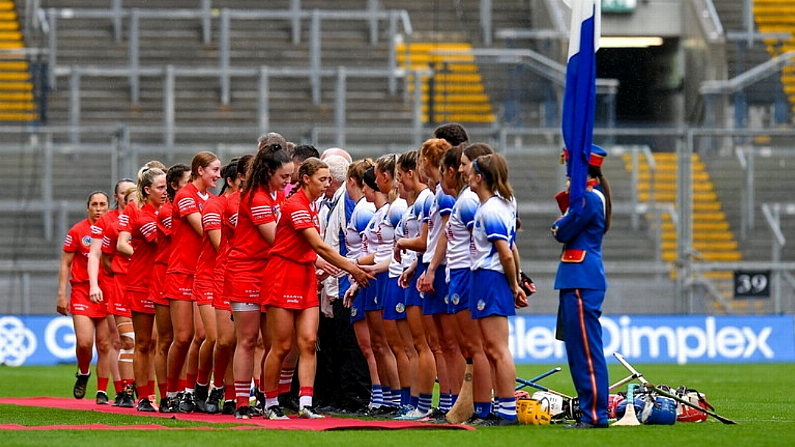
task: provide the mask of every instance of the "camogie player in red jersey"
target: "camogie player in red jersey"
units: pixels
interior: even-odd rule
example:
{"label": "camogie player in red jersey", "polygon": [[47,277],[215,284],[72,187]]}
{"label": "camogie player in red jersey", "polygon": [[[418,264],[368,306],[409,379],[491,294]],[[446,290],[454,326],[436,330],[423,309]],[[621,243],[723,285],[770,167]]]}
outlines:
{"label": "camogie player in red jersey", "polygon": [[148,396],[154,394],[153,382],[150,380],[152,368],[151,359],[154,346],[153,333],[155,314],[155,304],[151,301],[149,292],[157,251],[157,239],[161,234],[157,226],[158,215],[167,198],[166,175],[162,169],[143,167],[139,173],[138,178],[137,195],[134,201],[129,203],[120,218],[120,228],[117,248],[120,253],[131,257],[126,297],[131,306],[133,325],[135,332],[135,348],[133,365],[136,384],[140,398],[137,405],[137,410],[143,412],[156,412]]}
{"label": "camogie player in red jersey", "polygon": [[[59,271],[58,293],[56,309],[58,313],[63,315],[72,314],[76,340],[76,353],[78,368],[73,394],[76,399],[82,399],[85,395],[87,383],[90,376],[90,364],[92,359],[95,337],[98,356],[97,368],[98,384],[98,392],[106,390],[109,373],[109,364],[110,336],[106,318],[107,314],[105,302],[93,302],[89,297],[89,281],[87,265],[91,242],[91,227],[108,209],[109,200],[106,193],[98,191],[90,194],[87,201],[88,218],[77,223],[68,232],[65,239]],[[71,293],[67,299],[67,281],[71,286]]]}
{"label": "camogie player in red jersey", "polygon": [[269,134],[250,164],[240,198],[237,221],[231,248],[228,256],[225,286],[225,296],[229,298],[234,320],[234,326],[237,343],[234,351],[233,366],[236,405],[235,416],[242,419],[250,418],[249,398],[254,367],[256,343],[261,332],[267,347],[266,317],[262,310],[261,288],[263,275],[275,236],[280,204],[284,201],[284,188],[289,183],[293,168],[293,164],[287,151],[285,141],[279,134]]}
{"label": "camogie player in red jersey", "polygon": [[282,363],[291,348],[292,340],[296,337],[299,353],[298,375],[300,386],[298,416],[302,418],[322,418],[312,406],[313,386],[316,368],[316,357],[315,353],[319,320],[318,288],[315,267],[319,255],[327,262],[350,273],[356,282],[364,286],[373,278],[324,242],[320,237],[316,206],[317,199],[323,196],[331,181],[328,165],[316,158],[308,158],[299,169],[299,186],[282,207],[282,215],[278,223],[274,243],[264,275],[263,286],[264,303],[268,312],[268,331],[271,347],[266,357],[263,376],[264,381],[266,417],[270,419],[286,419],[278,401],[278,387]]}
{"label": "camogie player in red jersey", "polygon": [[[188,356],[188,351],[194,336],[194,314],[193,285],[197,262],[200,251],[203,232],[201,218],[201,212],[206,202],[213,194],[208,190],[215,187],[220,175],[221,162],[215,154],[205,151],[195,154],[191,164],[191,181],[177,193],[173,202],[171,235],[173,245],[165,280],[164,296],[170,300],[170,311],[173,330],[173,341],[169,350],[167,366],[167,396],[176,398],[179,389],[179,375]],[[179,411],[188,412],[193,410],[192,394],[196,375],[187,376],[184,398],[179,404]]]}
{"label": "camogie player in red jersey", "polygon": [[[120,211],[126,206],[128,193],[135,190],[135,183],[129,179],[121,179],[116,184],[114,190],[115,207],[100,217],[95,224],[91,226],[92,236],[87,266],[89,278],[89,298],[95,302],[105,302],[108,313],[108,325],[112,340],[111,349],[110,368],[114,378],[115,398],[113,406],[134,407],[134,396],[130,393],[126,393],[125,389],[133,383],[132,358],[134,343],[129,305],[123,300],[129,258],[125,256],[116,256],[116,240],[118,236],[118,224]],[[97,403],[107,402],[107,395],[98,392]]]}
{"label": "camogie player in red jersey", "polygon": [[154,358],[154,367],[161,398],[159,408],[162,413],[170,410],[167,397],[167,362],[168,352],[173,340],[173,330],[171,321],[169,301],[164,295],[164,285],[165,275],[171,253],[171,237],[172,203],[177,192],[190,182],[191,171],[190,167],[184,164],[175,164],[166,171],[167,192],[168,200],[161,207],[158,217],[157,223],[160,236],[157,241],[158,250],[149,289],[150,299],[155,305],[155,321],[157,336],[157,346]]}
{"label": "camogie player in red jersey", "polygon": [[213,376],[213,386],[206,401],[205,409],[207,413],[217,413],[222,411],[222,401],[225,414],[233,414],[236,406],[231,357],[234,352],[236,341],[234,324],[232,320],[231,303],[224,291],[225,276],[227,271],[226,265],[237,223],[241,187],[245,181],[247,168],[254,155],[248,154],[228,164],[223,173],[225,193],[220,197],[225,197],[223,210],[220,215],[220,228],[214,229],[205,224],[205,231],[212,237],[219,236],[218,248],[213,276],[213,306],[215,310],[217,337],[212,354]]}
{"label": "camogie player in red jersey", "polygon": [[206,401],[209,396],[209,378],[213,368],[213,355],[217,338],[216,316],[214,307],[216,284],[215,272],[222,234],[222,215],[226,206],[229,194],[234,192],[238,189],[233,185],[232,189],[227,188],[228,171],[233,171],[232,182],[237,181],[237,157],[221,169],[221,178],[225,181],[220,194],[209,199],[202,210],[202,222],[203,230],[202,245],[197,264],[193,288],[193,293],[199,312],[203,334],[197,329],[192,348],[198,346],[197,376],[195,385],[194,402],[196,411],[206,413]]}

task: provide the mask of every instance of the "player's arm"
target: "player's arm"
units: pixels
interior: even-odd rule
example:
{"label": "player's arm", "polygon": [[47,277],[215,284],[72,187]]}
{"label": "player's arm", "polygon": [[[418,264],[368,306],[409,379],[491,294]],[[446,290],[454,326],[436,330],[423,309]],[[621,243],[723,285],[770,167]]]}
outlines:
{"label": "player's arm", "polygon": [[324,259],[333,265],[351,274],[356,282],[363,286],[367,286],[370,279],[376,279],[372,275],[364,271],[351,261],[341,255],[326,243],[324,243],[316,229],[313,227],[296,230],[310,245],[315,252]]}
{"label": "player's arm", "polygon": [[134,255],[134,250],[130,243],[130,239],[131,235],[128,231],[120,231],[117,241],[117,251],[122,254],[130,257]]}
{"label": "player's arm", "polygon": [[496,248],[499,258],[502,267],[510,288],[514,296],[516,307],[527,307],[527,299],[525,293],[520,287],[517,279],[518,275],[516,268],[515,258],[509,242],[504,239],[494,239],[492,242]]}
{"label": "player's arm", "polygon": [[200,237],[203,236],[203,231],[201,213],[197,211],[192,213],[185,216],[186,221],[190,226]]}
{"label": "player's arm", "polygon": [[259,233],[271,247],[273,245],[275,238],[277,224],[275,220],[274,221],[262,224],[256,226]]}
{"label": "player's arm", "polygon": [[99,270],[100,268],[102,239],[92,237],[89,250],[89,254],[87,260],[87,267],[89,282],[89,299],[93,302],[103,302],[103,293],[98,283]]}
{"label": "player's arm", "polygon": [[221,230],[219,229],[213,229],[211,230],[207,230],[207,234],[210,241],[213,247],[216,251],[216,253],[219,249],[221,240]]}
{"label": "player's arm", "polygon": [[63,251],[59,269],[58,286],[58,292],[56,309],[59,314],[63,315],[67,315],[68,311],[67,286],[75,254],[76,253]]}

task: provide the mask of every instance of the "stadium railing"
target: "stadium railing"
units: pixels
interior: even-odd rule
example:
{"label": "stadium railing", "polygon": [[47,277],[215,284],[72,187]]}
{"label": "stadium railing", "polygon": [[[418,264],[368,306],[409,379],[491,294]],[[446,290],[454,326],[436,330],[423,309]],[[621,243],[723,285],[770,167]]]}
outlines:
{"label": "stadium railing", "polygon": [[[216,15],[220,17],[219,48],[219,66],[223,69],[219,73],[223,105],[229,105],[229,76],[231,36],[231,20],[288,21],[292,23],[292,44],[299,45],[302,20],[311,20],[308,65],[312,71],[310,79],[314,104],[320,103],[320,90],[322,41],[319,37],[323,20],[365,21],[369,24],[371,46],[378,43],[379,21],[388,21],[388,36],[395,36],[400,28],[405,36],[410,36],[413,32],[409,15],[406,10],[393,10],[385,11],[370,7],[365,10],[302,10],[298,1],[298,8],[292,7],[286,10],[266,10],[262,9],[242,10],[223,8],[220,12],[210,9],[204,1],[202,9],[124,9],[115,5],[110,9],[63,9],[51,8],[47,10],[47,28],[40,28],[47,34],[49,67],[58,67],[58,21],[76,18],[106,20],[113,20],[114,38],[121,41],[121,24],[123,19],[129,19],[128,32],[129,48],[128,53],[131,95],[134,103],[138,102],[140,67],[140,21],[144,19],[175,20],[202,20],[202,39],[206,46],[211,41],[211,21]],[[397,87],[397,79],[402,76],[397,64],[395,41],[391,37],[388,41],[389,55],[385,62],[388,68],[389,90],[393,95]],[[50,85],[55,86],[55,72],[50,77]]]}

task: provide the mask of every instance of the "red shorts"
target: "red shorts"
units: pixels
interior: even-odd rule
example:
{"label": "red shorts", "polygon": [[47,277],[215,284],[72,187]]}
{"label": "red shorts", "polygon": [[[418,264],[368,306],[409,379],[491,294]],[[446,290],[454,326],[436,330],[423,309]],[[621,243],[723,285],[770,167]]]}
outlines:
{"label": "red shorts", "polygon": [[155,263],[153,268],[149,291],[149,299],[156,304],[165,306],[169,306],[169,300],[165,298],[163,291],[164,287],[163,286],[165,278],[165,273],[168,265],[160,263]]}
{"label": "red shorts", "polygon": [[89,297],[89,282],[71,283],[71,290],[69,308],[69,312],[74,315],[83,315],[92,318],[103,318],[107,316],[107,311],[105,302],[97,303],[92,302]]}
{"label": "red shorts", "polygon": [[166,273],[164,281],[164,297],[170,300],[193,301],[193,292],[194,274],[174,273]]}
{"label": "red shorts", "polygon": [[108,279],[108,297],[106,298],[108,313],[113,315],[125,317],[131,317],[131,310],[130,303],[126,300],[127,274],[115,273],[114,276]]}
{"label": "red shorts", "polygon": [[264,300],[264,305],[288,309],[302,310],[319,306],[317,282],[314,263],[297,263],[279,256],[274,256],[270,260],[265,273],[265,278],[262,283]]}
{"label": "red shorts", "polygon": [[194,280],[192,292],[192,300],[197,302],[197,306],[212,305],[214,300],[214,289],[215,287],[213,281],[208,278],[201,280]]}
{"label": "red shorts", "polygon": [[230,301],[228,297],[224,292],[224,282],[223,278],[218,278],[218,280],[214,282],[213,293],[213,302],[212,304],[215,309],[231,311],[231,306]]}
{"label": "red shorts", "polygon": [[232,302],[251,303],[261,303],[261,299],[262,275],[251,272],[242,272],[227,277],[224,286],[225,290],[224,297]]}
{"label": "red shorts", "polygon": [[149,298],[149,291],[146,292],[134,290],[127,290],[126,296],[131,304],[131,308],[133,312],[148,314],[155,314],[155,307],[153,302]]}

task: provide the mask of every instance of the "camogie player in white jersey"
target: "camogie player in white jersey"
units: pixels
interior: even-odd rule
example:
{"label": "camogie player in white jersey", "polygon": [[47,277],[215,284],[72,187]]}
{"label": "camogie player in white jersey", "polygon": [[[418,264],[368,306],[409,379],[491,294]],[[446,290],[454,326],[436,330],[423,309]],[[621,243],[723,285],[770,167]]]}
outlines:
{"label": "camogie player in white jersey", "polygon": [[401,154],[398,160],[398,178],[402,187],[407,193],[408,206],[401,224],[401,237],[396,236],[393,260],[400,263],[403,272],[398,281],[404,292],[404,300],[406,319],[404,320],[409,332],[410,340],[417,354],[416,367],[418,372],[411,379],[411,405],[415,408],[404,415],[400,419],[409,420],[422,419],[430,415],[433,392],[436,375],[436,364],[426,336],[422,312],[422,300],[416,286],[418,276],[413,273],[418,265],[418,258],[424,250],[427,242],[427,218],[423,223],[423,216],[427,216],[433,196],[430,190],[424,182],[418,169],[419,151],[414,150]]}
{"label": "camogie player in white jersey", "polygon": [[[375,212],[374,199],[374,191],[370,188],[365,186],[364,177],[367,170],[374,166],[370,158],[353,162],[348,169],[346,183],[346,190],[349,198],[356,203],[345,232],[345,241],[348,259],[355,263],[363,254],[363,234]],[[375,395],[381,390],[376,361],[371,347],[369,330],[365,319],[364,302],[365,294],[353,280],[345,294],[345,306],[350,308],[350,322],[353,327],[357,342],[361,352],[367,363],[371,382],[371,404],[374,404]]]}
{"label": "camogie player in white jersey", "polygon": [[[499,153],[477,157],[472,163],[469,178],[469,186],[477,194],[481,204],[475,215],[472,233],[473,247],[470,312],[479,325],[489,363],[495,374],[494,392],[498,404],[484,420],[472,422],[476,425],[511,425],[516,423],[516,400],[514,396],[515,367],[508,345],[509,334],[508,317],[515,314],[515,307],[527,307],[527,299],[517,280],[518,274],[512,249],[516,235],[516,207],[511,200],[513,192],[508,182],[508,170],[506,160]],[[473,395],[479,395],[483,392],[476,388],[478,384],[473,382]],[[477,402],[478,407],[491,406],[488,402]]]}
{"label": "camogie player in white jersey", "polygon": [[[391,405],[401,407],[408,406],[410,399],[411,365],[416,363],[416,355],[412,342],[405,343],[397,322],[405,319],[405,296],[397,281],[402,271],[402,264],[392,265],[394,244],[396,229],[407,207],[405,199],[398,196],[396,177],[396,155],[390,154],[381,157],[375,162],[376,185],[381,193],[386,194],[389,201],[386,212],[377,224],[376,232],[378,243],[372,266],[368,270],[377,276],[377,290],[376,294],[382,313],[382,322],[387,344],[395,358],[398,377],[398,387],[391,383]],[[403,327],[408,338],[408,327]]]}
{"label": "camogie player in white jersey", "polygon": [[[429,340],[437,339],[442,355],[436,355],[437,370],[440,386],[439,410],[444,413],[452,407],[460,389],[464,374],[465,362],[458,343],[460,336],[454,317],[448,313],[447,304],[449,299],[446,277],[446,250],[447,242],[444,230],[456,199],[444,193],[441,184],[441,161],[444,154],[452,146],[445,139],[434,139],[426,140],[420,151],[423,170],[429,181],[429,185],[435,185],[435,196],[431,206],[428,224],[428,236],[426,250],[422,257],[422,262],[428,267],[420,277],[417,286],[418,290],[424,294],[423,314],[432,318],[432,323],[426,320],[426,326],[429,330]],[[433,352],[439,352],[432,347]]]}
{"label": "camogie player in white jersey", "polygon": [[[380,386],[373,385],[373,389],[371,406],[374,410],[374,414],[384,416],[396,413],[397,407],[393,402],[392,389],[399,389],[400,385],[395,357],[388,345],[384,331],[382,314],[383,304],[378,295],[378,289],[382,279],[377,276],[375,280],[371,280],[368,287],[361,289],[359,293],[363,295],[363,302],[362,306],[364,311],[370,338],[370,344],[376,363]],[[374,265],[378,250],[379,242],[379,225],[384,219],[389,209],[389,199],[387,195],[381,192],[376,179],[376,171],[375,166],[370,166],[363,177],[365,195],[372,195],[374,205],[376,210],[362,234],[362,246],[361,255],[355,262],[362,266]]]}

